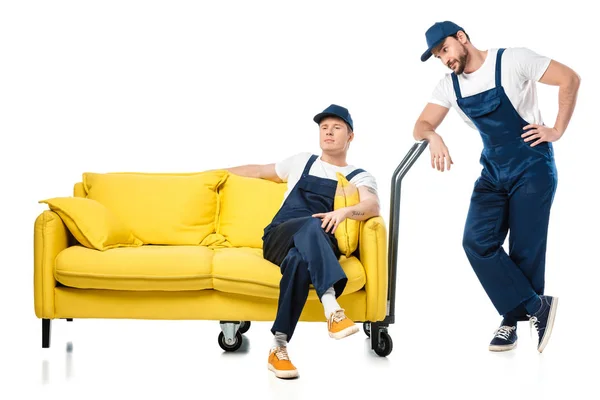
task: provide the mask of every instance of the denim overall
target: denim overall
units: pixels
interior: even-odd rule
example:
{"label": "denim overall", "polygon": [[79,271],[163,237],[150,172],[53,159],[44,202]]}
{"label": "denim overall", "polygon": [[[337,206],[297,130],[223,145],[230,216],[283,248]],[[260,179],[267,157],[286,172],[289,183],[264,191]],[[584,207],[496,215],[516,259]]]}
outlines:
{"label": "denim overall", "polygon": [[[277,314],[271,331],[285,333],[290,341],[307,299],[311,282],[320,298],[326,290],[333,286],[337,298],[343,291],[347,282],[347,278],[338,260],[340,254],[334,234],[325,232],[320,218],[312,217],[312,214],[332,212],[337,185],[337,181],[309,175],[310,168],[317,158],[317,155],[312,155],[306,165],[301,177],[269,225],[264,229],[263,244],[263,252],[264,258],[280,267],[282,275]],[[356,169],[345,177],[349,181],[363,169]]]}
{"label": "denim overall", "polygon": [[[523,120],[510,102],[501,84],[501,62],[504,49],[499,49],[496,58],[495,87],[473,96],[462,98],[457,76],[452,72],[452,79],[458,105],[478,129],[484,145],[480,160],[483,167],[481,175],[475,183],[464,231],[463,246],[470,264],[494,306],[501,315],[518,312],[520,321],[526,319],[523,305],[537,295],[542,295],[544,291],[545,261],[549,216],[557,184],[557,174],[551,142],[543,142],[533,147],[521,137],[528,122]],[[502,246],[510,229],[509,254],[504,251]]]}

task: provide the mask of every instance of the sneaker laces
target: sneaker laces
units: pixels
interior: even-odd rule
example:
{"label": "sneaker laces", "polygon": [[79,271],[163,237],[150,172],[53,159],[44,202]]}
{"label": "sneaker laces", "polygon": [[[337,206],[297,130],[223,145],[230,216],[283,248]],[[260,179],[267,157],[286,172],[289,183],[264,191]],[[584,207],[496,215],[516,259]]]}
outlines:
{"label": "sneaker laces", "polygon": [[284,347],[278,347],[274,350],[275,354],[279,360],[285,360],[290,361],[287,351],[288,350]]}
{"label": "sneaker laces", "polygon": [[345,319],[346,317],[344,312],[345,310],[344,309],[340,309],[331,314],[331,315],[328,322],[329,328],[334,323],[338,323]]}
{"label": "sneaker laces", "polygon": [[501,327],[497,329],[495,333],[495,337],[507,340],[511,334],[516,328],[517,327],[511,326],[501,326]]}
{"label": "sneaker laces", "polygon": [[535,327],[536,333],[540,334],[539,333],[539,322],[536,316],[530,316],[529,322],[530,324],[530,337],[533,338],[533,330]]}

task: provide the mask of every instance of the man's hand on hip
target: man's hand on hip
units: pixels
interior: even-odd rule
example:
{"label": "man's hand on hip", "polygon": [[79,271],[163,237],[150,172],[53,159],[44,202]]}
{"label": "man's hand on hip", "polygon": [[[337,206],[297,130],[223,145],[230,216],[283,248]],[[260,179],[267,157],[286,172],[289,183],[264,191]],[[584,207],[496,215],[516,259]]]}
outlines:
{"label": "man's hand on hip", "polygon": [[543,142],[554,142],[558,140],[563,135],[555,128],[551,128],[544,125],[531,124],[524,127],[523,130],[528,130],[521,135],[525,142],[536,140],[529,146],[533,147]]}

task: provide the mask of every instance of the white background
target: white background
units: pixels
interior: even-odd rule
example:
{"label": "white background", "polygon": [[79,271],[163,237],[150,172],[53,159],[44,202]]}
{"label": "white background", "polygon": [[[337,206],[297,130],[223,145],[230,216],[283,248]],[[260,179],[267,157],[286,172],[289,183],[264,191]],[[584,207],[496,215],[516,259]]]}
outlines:
{"label": "white background", "polygon": [[[2,1],[0,8],[0,70],[1,254],[0,390],[17,390],[4,398],[23,398],[31,393],[49,398],[163,397],[169,393],[191,398],[232,395],[304,398],[356,398],[376,395],[391,398],[528,398],[598,398],[598,356],[598,199],[593,195],[598,183],[597,19],[590,1],[491,1],[354,2],[342,1],[265,2],[105,1]],[[320,324],[301,324],[289,351],[301,374],[300,380],[285,383],[272,377],[265,367],[270,338],[269,324],[254,324],[247,337],[253,345],[238,355],[222,354],[215,340],[220,328],[213,322],[185,322],[77,320],[72,324],[55,321],[51,349],[41,350],[41,325],[33,309],[33,222],[46,206],[36,203],[41,199],[69,195],[85,171],[197,171],[254,163],[272,163],[300,151],[319,152],[317,127],[312,117],[333,102],[351,109],[356,135],[347,161],[372,172],[379,182],[383,216],[389,221],[390,177],[413,143],[412,128],[436,83],[448,70],[437,60],[419,61],[425,46],[424,32],[432,23],[448,19],[464,27],[476,48],[524,46],[572,67],[582,78],[577,107],[564,138],[554,144],[559,182],[551,217],[547,256],[546,293],[561,297],[554,335],[544,354],[538,355],[525,323],[519,326],[520,347],[508,354],[490,354],[486,347],[500,320],[469,265],[461,247],[462,231],[473,184],[479,173],[480,137],[452,111],[439,129],[455,162],[450,172],[439,173],[429,167],[428,148],[403,181],[397,286],[396,323],[390,327],[395,349],[386,360],[371,355],[362,333],[333,344]],[[543,118],[548,126],[554,123],[558,105],[558,88],[537,84]],[[74,351],[65,353],[66,342],[74,344]]]}

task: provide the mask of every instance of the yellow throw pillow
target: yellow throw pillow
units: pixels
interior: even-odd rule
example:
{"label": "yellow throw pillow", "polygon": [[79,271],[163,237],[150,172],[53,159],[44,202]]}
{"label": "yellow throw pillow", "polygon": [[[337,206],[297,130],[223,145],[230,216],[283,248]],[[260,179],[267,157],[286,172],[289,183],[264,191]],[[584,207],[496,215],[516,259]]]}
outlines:
{"label": "yellow throw pillow", "polygon": [[147,244],[170,245],[198,245],[209,235],[215,232],[218,211],[217,188],[226,178],[227,170],[215,170],[197,173],[83,173],[83,184],[87,198],[96,200],[103,204],[132,229],[134,235]]}
{"label": "yellow throw pillow", "polygon": [[48,205],[50,209],[58,214],[78,242],[86,247],[103,251],[111,248],[120,247],[131,247],[140,246],[143,244],[121,220],[105,206],[94,200],[84,198],[72,197],[61,197],[38,201]]}
{"label": "yellow throw pillow", "polygon": [[[348,218],[346,218],[343,222],[339,224],[334,234],[337,240],[339,249],[341,253],[348,257],[357,250],[360,230],[360,221]],[[346,179],[344,175],[337,172],[338,184],[334,200],[334,210],[336,210],[358,204],[360,201],[359,193],[357,187]]]}

